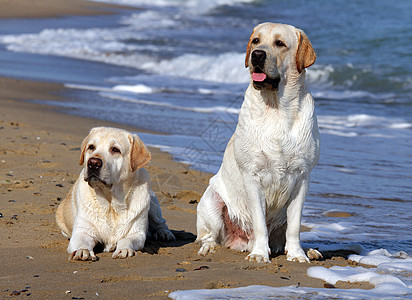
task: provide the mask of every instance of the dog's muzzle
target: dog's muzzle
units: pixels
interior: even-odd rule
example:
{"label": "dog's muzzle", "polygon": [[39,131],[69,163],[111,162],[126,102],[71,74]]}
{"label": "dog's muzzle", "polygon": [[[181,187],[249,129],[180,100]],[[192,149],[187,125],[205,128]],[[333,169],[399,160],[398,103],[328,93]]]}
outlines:
{"label": "dog's muzzle", "polygon": [[251,55],[251,60],[253,67],[252,77],[254,88],[260,90],[267,87],[271,88],[275,90],[278,89],[279,84],[280,80],[280,76],[275,78],[271,78],[262,70],[264,69],[267,56],[265,51],[261,50],[254,50]]}
{"label": "dog's muzzle", "polygon": [[102,160],[98,158],[93,157],[88,160],[87,165],[87,172],[86,181],[90,184],[88,185],[95,184],[100,182],[105,183],[100,180],[100,172],[102,168],[103,164]]}
{"label": "dog's muzzle", "polygon": [[254,50],[252,53],[252,65],[255,67],[259,67],[263,69],[266,58],[266,52],[262,50]]}
{"label": "dog's muzzle", "polygon": [[88,174],[94,174],[99,175],[101,168],[103,164],[103,162],[101,159],[97,158],[90,158],[88,161],[87,166],[88,170]]}

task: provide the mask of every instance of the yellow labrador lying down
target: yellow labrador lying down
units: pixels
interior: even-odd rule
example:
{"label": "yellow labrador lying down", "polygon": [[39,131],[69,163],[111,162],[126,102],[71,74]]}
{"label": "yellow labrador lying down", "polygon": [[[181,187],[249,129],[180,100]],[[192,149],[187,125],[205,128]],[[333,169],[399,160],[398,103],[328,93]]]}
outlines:
{"label": "yellow labrador lying down", "polygon": [[165,240],[175,240],[174,236],[169,230],[162,216],[160,207],[157,199],[150,187],[150,180],[148,172],[143,168],[151,159],[150,152],[136,134],[132,134],[120,129],[100,127],[92,129],[81,145],[81,152],[80,163],[83,167],[80,175],[67,196],[58,207],[56,214],[57,223],[65,237],[71,238],[67,249],[70,254],[69,259],[78,260],[97,260],[93,250],[98,243],[104,245],[104,251],[114,251],[112,258],[124,258],[135,255],[135,251],[143,249],[147,233],[152,233],[154,238]]}
{"label": "yellow labrador lying down", "polygon": [[[252,34],[247,49],[245,65],[250,69],[251,79],[240,111],[238,125],[226,148],[221,168],[212,179],[197,208],[197,233],[201,246],[198,254],[205,255],[213,251],[217,242],[236,250],[252,252],[245,258],[251,261],[269,262],[269,253],[287,252],[287,260],[304,262],[309,260],[300,243],[300,227],[303,204],[308,190],[310,173],[319,160],[319,136],[317,122],[314,110],[314,100],[305,85],[305,69],[315,63],[316,55],[306,34],[301,30],[289,25],[268,23],[257,25]],[[311,249],[307,256],[315,258],[322,257],[319,252]]]}

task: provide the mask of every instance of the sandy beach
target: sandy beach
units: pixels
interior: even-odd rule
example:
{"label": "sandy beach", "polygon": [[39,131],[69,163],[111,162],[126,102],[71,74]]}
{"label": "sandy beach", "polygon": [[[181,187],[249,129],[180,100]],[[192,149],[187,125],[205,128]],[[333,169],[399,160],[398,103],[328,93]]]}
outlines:
{"label": "sandy beach", "polygon": [[109,9],[118,8],[120,7],[108,4],[84,1],[80,0],[20,0],[0,0],[0,18],[42,18],[55,17],[67,15],[86,15],[105,14],[112,13]]}
{"label": "sandy beach", "polygon": [[[196,231],[196,206],[212,174],[192,170],[186,165],[173,161],[170,155],[151,147],[152,161],[147,168],[152,178],[152,187],[159,199],[164,217],[177,238],[176,242],[162,244],[147,240],[145,249],[132,258],[117,260],[111,259],[111,253],[98,253],[99,260],[95,262],[69,262],[66,250],[68,242],[61,234],[56,224],[54,214],[60,202],[66,195],[82,168],[78,164],[81,141],[93,126],[114,126],[137,132],[142,131],[137,128],[63,114],[50,107],[31,103],[27,100],[36,99],[64,101],[65,89],[63,85],[6,78],[0,78],[0,192],[1,196],[0,221],[0,267],[0,294],[2,298],[14,295],[29,295],[37,299],[91,299],[95,298],[120,299],[166,298],[170,291],[196,289],[231,288],[251,285],[353,288],[373,288],[369,283],[358,283],[352,284],[340,282],[333,286],[305,275],[309,266],[348,266],[357,264],[346,260],[347,253],[324,253],[325,259],[311,264],[288,262],[284,255],[271,258],[271,264],[260,264],[244,261],[245,254],[219,247],[216,253],[205,257],[197,256],[198,245],[194,243]],[[72,14],[100,13],[108,6],[77,1],[52,0],[46,1],[0,0],[0,17],[45,17]],[[46,2],[61,3],[58,9],[45,12]],[[30,12],[30,16],[21,12],[21,7]]]}

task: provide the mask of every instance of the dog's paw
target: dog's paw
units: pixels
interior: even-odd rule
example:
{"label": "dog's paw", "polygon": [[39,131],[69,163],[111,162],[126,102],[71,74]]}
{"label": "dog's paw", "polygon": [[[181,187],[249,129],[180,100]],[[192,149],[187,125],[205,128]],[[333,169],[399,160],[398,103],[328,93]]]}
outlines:
{"label": "dog's paw", "polygon": [[155,240],[168,241],[175,241],[176,239],[172,232],[170,230],[166,229],[161,229],[157,230],[154,236]]}
{"label": "dog's paw", "polygon": [[130,248],[126,248],[124,249],[118,249],[113,253],[112,258],[115,259],[119,258],[122,259],[129,257],[131,257],[135,255],[136,253],[136,251]]}
{"label": "dog's paw", "polygon": [[298,256],[294,256],[287,254],[287,260],[289,261],[298,262],[302,263],[307,262],[309,263],[310,262],[307,256],[306,255]]}
{"label": "dog's paw", "polygon": [[252,252],[244,259],[252,262],[263,263],[271,263],[270,259],[268,254],[260,254]]}
{"label": "dog's paw", "polygon": [[215,253],[216,242],[203,242],[201,247],[199,251],[198,250],[198,255],[200,255],[205,256],[210,253]]}
{"label": "dog's paw", "polygon": [[306,262],[310,262],[308,258],[303,250],[300,245],[299,246],[291,247],[292,248],[285,247],[286,257],[288,261],[299,262],[301,263]]}
{"label": "dog's paw", "polygon": [[319,260],[323,258],[323,255],[318,250],[310,248],[311,249],[308,249],[306,253],[310,261],[311,260]]}
{"label": "dog's paw", "polygon": [[69,259],[69,260],[88,261],[88,260],[95,261],[97,260],[97,258],[92,250],[84,249],[78,249],[80,250],[73,251],[70,256]]}

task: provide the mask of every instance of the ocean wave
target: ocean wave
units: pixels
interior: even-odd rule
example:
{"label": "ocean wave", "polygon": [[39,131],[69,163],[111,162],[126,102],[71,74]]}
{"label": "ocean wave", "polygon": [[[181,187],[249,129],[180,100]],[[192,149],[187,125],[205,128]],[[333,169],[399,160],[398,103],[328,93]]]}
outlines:
{"label": "ocean wave", "polygon": [[111,29],[93,28],[88,30],[72,29],[45,29],[36,34],[30,34],[10,35],[0,36],[0,43],[6,44],[9,51],[33,53],[47,55],[54,55],[107,63],[111,64],[138,68],[149,57],[142,54],[135,54],[139,49],[138,45],[126,44],[121,39],[136,38],[136,34],[124,28]]}
{"label": "ocean wave", "polygon": [[307,69],[306,70],[306,81],[309,86],[319,86],[328,87],[332,86],[332,82],[330,80],[331,75],[335,70],[333,66],[331,65],[314,65]]}
{"label": "ocean wave", "polygon": [[207,55],[186,54],[169,60],[164,60],[157,62],[153,61],[145,63],[141,67],[146,70],[159,74],[167,74],[167,75],[183,77],[192,79],[201,80],[224,83],[248,83],[250,79],[248,71],[244,67],[244,54],[229,52],[215,56]]}
{"label": "ocean wave", "polygon": [[187,1],[181,0],[93,0],[91,1],[100,2],[111,3],[119,5],[125,5],[138,7],[145,6],[156,6],[160,7],[171,6],[176,6],[188,8],[192,11],[200,13],[204,13],[213,9],[217,7],[225,5],[232,6],[244,3],[251,3],[256,0],[185,0]]}
{"label": "ocean wave", "polygon": [[[122,19],[125,26],[118,28],[63,29],[46,29],[36,34],[6,35],[0,37],[0,43],[5,44],[8,50],[18,52],[25,52],[49,55],[55,55],[99,62],[145,70],[150,73],[213,82],[232,84],[247,84],[250,79],[248,70],[244,68],[245,53],[241,52],[227,52],[216,55],[185,54],[173,58],[163,59],[157,59],[157,53],[164,51],[175,52],[172,48],[164,50],[164,46],[140,41],[147,41],[151,34],[144,29],[154,30],[178,26],[179,20],[174,20],[161,12],[153,11],[148,11]],[[396,97],[392,89],[377,91],[371,88],[370,82],[379,82],[377,75],[361,67],[356,68],[349,64],[345,66],[337,66],[317,64],[307,69],[307,83],[315,98],[319,98],[339,100],[346,99],[378,99],[386,102]],[[396,78],[387,78],[387,85],[392,87],[391,82],[396,82]]]}
{"label": "ocean wave", "polygon": [[[177,110],[193,112],[198,113],[218,113],[220,112],[232,114],[238,114],[241,109],[223,106],[199,107],[194,107],[182,106],[169,103],[165,102],[152,101],[143,99],[138,99],[114,93],[102,92],[101,95],[107,98],[114,100],[132,103],[154,106],[172,109]],[[117,90],[127,91],[131,90],[124,86]],[[149,88],[143,85],[143,87],[136,88],[140,90],[143,89],[147,90]]]}
{"label": "ocean wave", "polygon": [[155,11],[150,10],[137,13],[133,14],[130,16],[123,17],[120,21],[121,24],[128,26],[130,26],[135,29],[142,30],[147,29],[152,30],[156,30],[176,26],[180,24],[180,18],[174,18],[167,13],[160,11]]}
{"label": "ocean wave", "polygon": [[[347,137],[367,136],[371,137],[392,138],[410,135],[410,130],[412,127],[412,123],[408,122],[401,118],[379,116],[367,114],[331,115],[325,115],[321,114],[317,116],[320,130],[324,134]],[[150,86],[140,83],[135,84],[118,84],[111,87],[89,86],[74,84],[66,84],[65,86],[69,88],[98,91],[102,97],[108,98],[113,100],[145,105],[152,106],[162,107],[170,109],[199,113],[213,114],[214,113],[228,113],[234,115],[238,115],[241,108],[221,105],[211,105],[205,102],[205,106],[190,106],[187,102],[183,101],[172,103],[164,101],[142,99],[136,98],[140,94],[145,94],[162,93],[164,88]],[[215,90],[199,88],[197,92],[205,95],[215,93]],[[193,103],[202,103],[198,102],[193,101]]]}
{"label": "ocean wave", "polygon": [[362,135],[363,136],[379,137],[390,138],[397,137],[402,134],[402,130],[407,130],[412,128],[412,123],[406,121],[400,118],[396,118],[377,116],[365,114],[353,114],[344,116],[320,115],[318,117],[320,132],[334,135],[350,137],[358,136]]}
{"label": "ocean wave", "polygon": [[186,54],[171,59],[157,60],[152,57],[140,53],[150,49],[135,43],[127,43],[123,41],[131,38],[135,40],[139,38],[132,30],[124,28],[110,29],[95,28],[86,30],[70,29],[46,29],[37,34],[6,35],[0,37],[0,43],[6,44],[8,50],[18,52],[25,52],[49,55],[55,55],[101,62],[122,66],[132,67],[138,69],[143,69],[156,74],[182,77],[199,80],[226,83],[246,83],[250,80],[248,73],[244,66],[244,54],[232,52],[224,53],[217,56],[207,55]]}
{"label": "ocean wave", "polygon": [[113,90],[116,91],[124,91],[139,94],[143,93],[144,94],[153,93],[154,91],[154,89],[145,85],[141,84],[136,84],[138,85],[129,86],[131,85],[118,85],[113,87]]}

